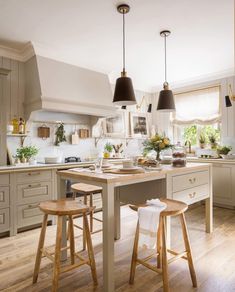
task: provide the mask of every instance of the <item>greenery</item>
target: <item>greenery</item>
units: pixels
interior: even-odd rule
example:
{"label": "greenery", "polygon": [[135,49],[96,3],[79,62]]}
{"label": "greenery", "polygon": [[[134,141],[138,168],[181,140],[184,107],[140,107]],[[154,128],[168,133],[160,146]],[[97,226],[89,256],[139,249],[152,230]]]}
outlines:
{"label": "greenery", "polygon": [[62,142],[65,142],[66,140],[65,134],[64,125],[62,122],[58,127],[55,134],[56,135],[55,146],[60,146],[58,145]]}
{"label": "greenery", "polygon": [[16,156],[21,159],[24,158],[29,159],[37,155],[39,151],[35,146],[25,146],[27,147],[22,147],[17,149],[16,152]]}
{"label": "greenery", "polygon": [[204,134],[205,133],[201,133],[199,137],[199,143],[201,144],[205,144],[206,142],[206,138]]}
{"label": "greenery", "polygon": [[[208,144],[213,142],[210,141],[210,137],[212,137],[218,141],[220,140],[220,130],[213,127],[213,125],[208,125],[200,127],[200,134],[201,134],[206,138],[204,143]],[[189,140],[191,143],[191,145],[197,146],[197,138],[198,126],[196,125],[192,125],[190,126],[184,127],[183,135],[184,141],[185,141]]]}
{"label": "greenery", "polygon": [[217,149],[218,156],[219,155],[227,155],[232,149],[232,147],[230,146],[219,146]]}
{"label": "greenery", "polygon": [[191,125],[193,126],[189,126],[184,128],[184,132],[183,137],[185,142],[188,141],[192,142],[191,143],[191,145],[197,145],[197,126],[195,125]]}
{"label": "greenery", "polygon": [[156,134],[156,135],[145,141],[144,140],[143,147],[144,145],[143,154],[145,157],[149,152],[153,150],[157,153],[157,157],[155,158],[159,159],[160,153],[163,150],[165,150],[173,147],[174,146],[170,144],[170,140],[169,138],[164,136],[165,135]]}
{"label": "greenery", "polygon": [[113,149],[113,145],[111,143],[107,142],[104,147],[104,150],[109,153],[111,153]]}

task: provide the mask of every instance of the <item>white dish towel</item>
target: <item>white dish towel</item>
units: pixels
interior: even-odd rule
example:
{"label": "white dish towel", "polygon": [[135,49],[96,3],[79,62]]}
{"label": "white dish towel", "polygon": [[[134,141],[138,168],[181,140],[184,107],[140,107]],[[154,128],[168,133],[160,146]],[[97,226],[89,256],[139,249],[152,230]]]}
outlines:
{"label": "white dish towel", "polygon": [[154,249],[156,247],[157,243],[157,232],[159,224],[159,219],[161,211],[165,209],[167,207],[166,203],[162,202],[158,199],[150,199],[152,200],[147,200],[146,203],[148,206],[144,207],[140,207],[138,210],[139,226],[139,247],[145,247],[150,249]]}

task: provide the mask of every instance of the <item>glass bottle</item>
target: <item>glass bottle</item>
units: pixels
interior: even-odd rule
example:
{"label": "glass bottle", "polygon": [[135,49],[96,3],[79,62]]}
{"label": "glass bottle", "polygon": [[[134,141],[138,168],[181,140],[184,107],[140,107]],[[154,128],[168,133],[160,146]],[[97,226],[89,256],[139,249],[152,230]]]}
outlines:
{"label": "glass bottle", "polygon": [[12,123],[13,129],[12,134],[18,134],[19,132],[19,122],[17,118],[16,117],[15,115],[13,119],[12,118]]}
{"label": "glass bottle", "polygon": [[23,119],[21,118],[20,117],[19,124],[19,134],[25,134],[25,123]]}
{"label": "glass bottle", "polygon": [[172,155],[172,166],[175,167],[182,167],[186,166],[186,151],[185,147],[181,146],[180,142],[178,142],[176,146],[173,148]]}

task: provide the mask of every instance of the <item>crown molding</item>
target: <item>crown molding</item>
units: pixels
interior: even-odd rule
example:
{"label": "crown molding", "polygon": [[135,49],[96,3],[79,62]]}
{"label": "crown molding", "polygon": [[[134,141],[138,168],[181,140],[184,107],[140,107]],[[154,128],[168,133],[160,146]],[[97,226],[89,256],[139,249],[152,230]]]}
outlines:
{"label": "crown molding", "polygon": [[0,45],[0,56],[11,59],[16,60],[22,62],[24,62],[31,58],[31,57],[35,55],[35,53],[33,45],[31,42],[29,42],[22,48],[24,49],[20,50],[4,46]]}

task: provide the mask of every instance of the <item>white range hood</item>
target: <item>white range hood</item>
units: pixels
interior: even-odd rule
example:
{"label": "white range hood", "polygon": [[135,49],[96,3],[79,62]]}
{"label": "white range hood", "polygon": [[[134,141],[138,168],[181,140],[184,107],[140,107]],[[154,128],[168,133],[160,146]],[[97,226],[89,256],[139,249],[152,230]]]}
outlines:
{"label": "white range hood", "polygon": [[25,101],[25,109],[26,117],[28,118],[32,111],[39,110],[53,111],[69,113],[83,114],[97,116],[106,116],[112,114],[116,110],[112,103],[112,98],[113,94],[111,89],[111,85],[109,81],[108,75],[75,66],[54,60],[39,56],[34,56],[25,63],[26,96]]}

